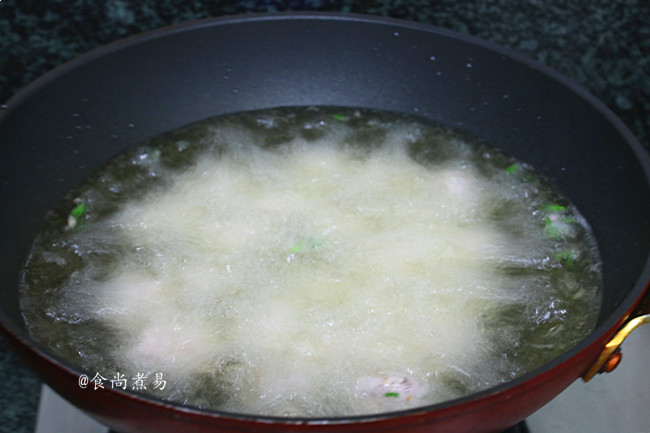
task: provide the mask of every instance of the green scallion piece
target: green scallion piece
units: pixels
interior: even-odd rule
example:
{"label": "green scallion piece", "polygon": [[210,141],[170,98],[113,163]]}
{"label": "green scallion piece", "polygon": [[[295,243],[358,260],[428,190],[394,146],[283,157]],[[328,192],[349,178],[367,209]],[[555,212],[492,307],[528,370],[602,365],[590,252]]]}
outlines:
{"label": "green scallion piece", "polygon": [[555,240],[559,240],[563,236],[565,231],[561,224],[555,223],[549,218],[545,218],[545,226],[544,230],[547,235],[551,238]]}
{"label": "green scallion piece", "polygon": [[548,204],[541,207],[544,212],[550,212],[548,213],[556,212],[560,212],[565,210],[566,208],[565,206],[554,204]]}
{"label": "green scallion piece", "polygon": [[311,248],[313,249],[322,246],[325,242],[325,240],[321,238],[311,238],[311,237],[306,240],[308,241],[301,242],[295,245],[289,249],[290,254],[294,254],[302,251],[307,248]]}
{"label": "green scallion piece", "polygon": [[344,121],[348,119],[347,116],[339,114],[333,114],[332,117],[336,120],[340,121]]}
{"label": "green scallion piece", "polygon": [[509,166],[505,169],[505,172],[508,174],[512,174],[516,172],[519,168],[519,164],[516,163]]}
{"label": "green scallion piece", "polygon": [[387,392],[386,394],[385,392],[385,397],[391,397],[395,398],[399,397],[399,393],[395,392]]}
{"label": "green scallion piece", "polygon": [[83,203],[81,203],[71,210],[70,215],[76,219],[80,218],[85,212],[87,210],[87,206]]}
{"label": "green scallion piece", "polygon": [[576,219],[572,217],[566,217],[556,218],[552,219],[546,216],[544,230],[547,235],[554,240],[558,240],[566,236],[571,230],[569,224],[576,223]]}
{"label": "green scallion piece", "polygon": [[576,257],[575,253],[572,251],[566,250],[568,251],[563,251],[557,252],[553,254],[553,258],[558,261],[566,260],[567,264],[572,264],[574,261]]}

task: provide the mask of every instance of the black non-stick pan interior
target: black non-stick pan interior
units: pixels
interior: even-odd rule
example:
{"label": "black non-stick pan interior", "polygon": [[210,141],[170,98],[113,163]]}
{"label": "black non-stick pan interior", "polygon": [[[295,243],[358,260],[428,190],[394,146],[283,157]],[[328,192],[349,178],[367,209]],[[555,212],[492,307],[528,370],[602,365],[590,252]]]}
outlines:
{"label": "black non-stick pan interior", "polygon": [[149,137],[218,114],[278,106],[330,105],[374,108],[418,115],[475,135],[543,171],[576,204],[595,231],[604,265],[604,296],[601,323],[619,314],[639,295],[648,278],[648,247],[650,243],[650,196],[648,159],[635,139],[603,105],[583,91],[543,67],[520,56],[456,33],[408,22],[363,17],[296,14],[199,22],[137,37],[100,49],[43,77],[12,100],[0,120],[0,228],[3,245],[0,249],[1,314],[18,328],[22,322],[18,309],[17,277],[30,242],[45,212],[61,195],[108,158]]}

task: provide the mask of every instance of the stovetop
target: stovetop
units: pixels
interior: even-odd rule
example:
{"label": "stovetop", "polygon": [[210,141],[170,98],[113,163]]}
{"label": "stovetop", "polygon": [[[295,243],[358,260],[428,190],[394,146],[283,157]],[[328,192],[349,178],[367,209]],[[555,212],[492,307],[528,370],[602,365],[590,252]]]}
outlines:
{"label": "stovetop", "polygon": [[[607,375],[598,376],[588,383],[578,380],[547,405],[528,418],[525,422],[503,433],[650,433],[650,398],[648,393],[650,389],[650,325],[638,329],[627,339],[623,347],[623,361],[616,371]],[[109,430],[66,402],[48,387],[43,386],[35,433],[58,433],[65,432],[88,433],[111,433]]]}

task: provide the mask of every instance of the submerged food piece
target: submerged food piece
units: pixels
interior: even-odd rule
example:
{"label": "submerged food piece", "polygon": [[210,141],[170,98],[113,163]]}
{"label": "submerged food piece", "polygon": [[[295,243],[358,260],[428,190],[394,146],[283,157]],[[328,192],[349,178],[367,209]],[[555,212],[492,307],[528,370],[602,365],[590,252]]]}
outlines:
{"label": "submerged food piece", "polygon": [[419,381],[411,377],[396,373],[388,375],[364,378],[359,379],[357,383],[357,392],[361,395],[363,399],[375,405],[377,411],[389,411],[398,409],[400,406],[407,407],[422,405],[430,391],[427,381]]}
{"label": "submerged food piece", "polygon": [[414,118],[370,111],[335,108],[288,108],[218,117],[156,138],[115,159],[52,211],[51,220],[74,220],[66,227],[49,223],[36,240],[22,276],[21,306],[33,337],[82,369],[108,377],[116,373],[165,375],[165,390],[149,388],[137,390],[183,404],[240,413],[294,417],[331,417],[400,410],[427,405],[470,394],[510,380],[555,358],[590,332],[597,317],[601,284],[597,251],[586,223],[572,204],[550,188],[532,168],[468,138]]}

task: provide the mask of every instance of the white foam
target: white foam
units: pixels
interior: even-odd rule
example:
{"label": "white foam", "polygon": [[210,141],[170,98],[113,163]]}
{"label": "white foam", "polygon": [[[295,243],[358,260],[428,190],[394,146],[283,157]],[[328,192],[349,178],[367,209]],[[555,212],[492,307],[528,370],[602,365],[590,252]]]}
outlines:
{"label": "white foam", "polygon": [[[222,158],[205,154],[193,167],[178,175],[167,190],[128,203],[106,223],[122,244],[126,255],[108,280],[88,286],[93,314],[117,331],[124,343],[115,350],[125,369],[160,371],[177,380],[204,374],[220,375],[227,398],[221,409],[260,414],[307,416],[345,415],[412,407],[444,400],[460,395],[445,379],[447,373],[471,376],[480,370],[479,380],[492,384],[508,378],[484,377],[485,363],[494,362],[489,333],[484,332],[481,319],[505,305],[520,303],[525,295],[512,291],[513,282],[497,270],[494,257],[528,257],[548,241],[538,231],[526,234],[519,244],[526,251],[514,250],[509,234],[495,227],[486,210],[512,193],[497,182],[491,184],[468,162],[429,167],[412,161],[403,145],[412,138],[405,132],[390,134],[380,149],[365,155],[339,147],[336,134],[313,144],[296,139],[280,151],[253,147],[245,134],[230,133],[237,141]],[[389,398],[376,391],[380,379],[390,377],[389,394],[415,390],[406,398]],[[501,329],[503,339],[518,339],[517,329]],[[91,226],[80,238],[98,236]]]}

